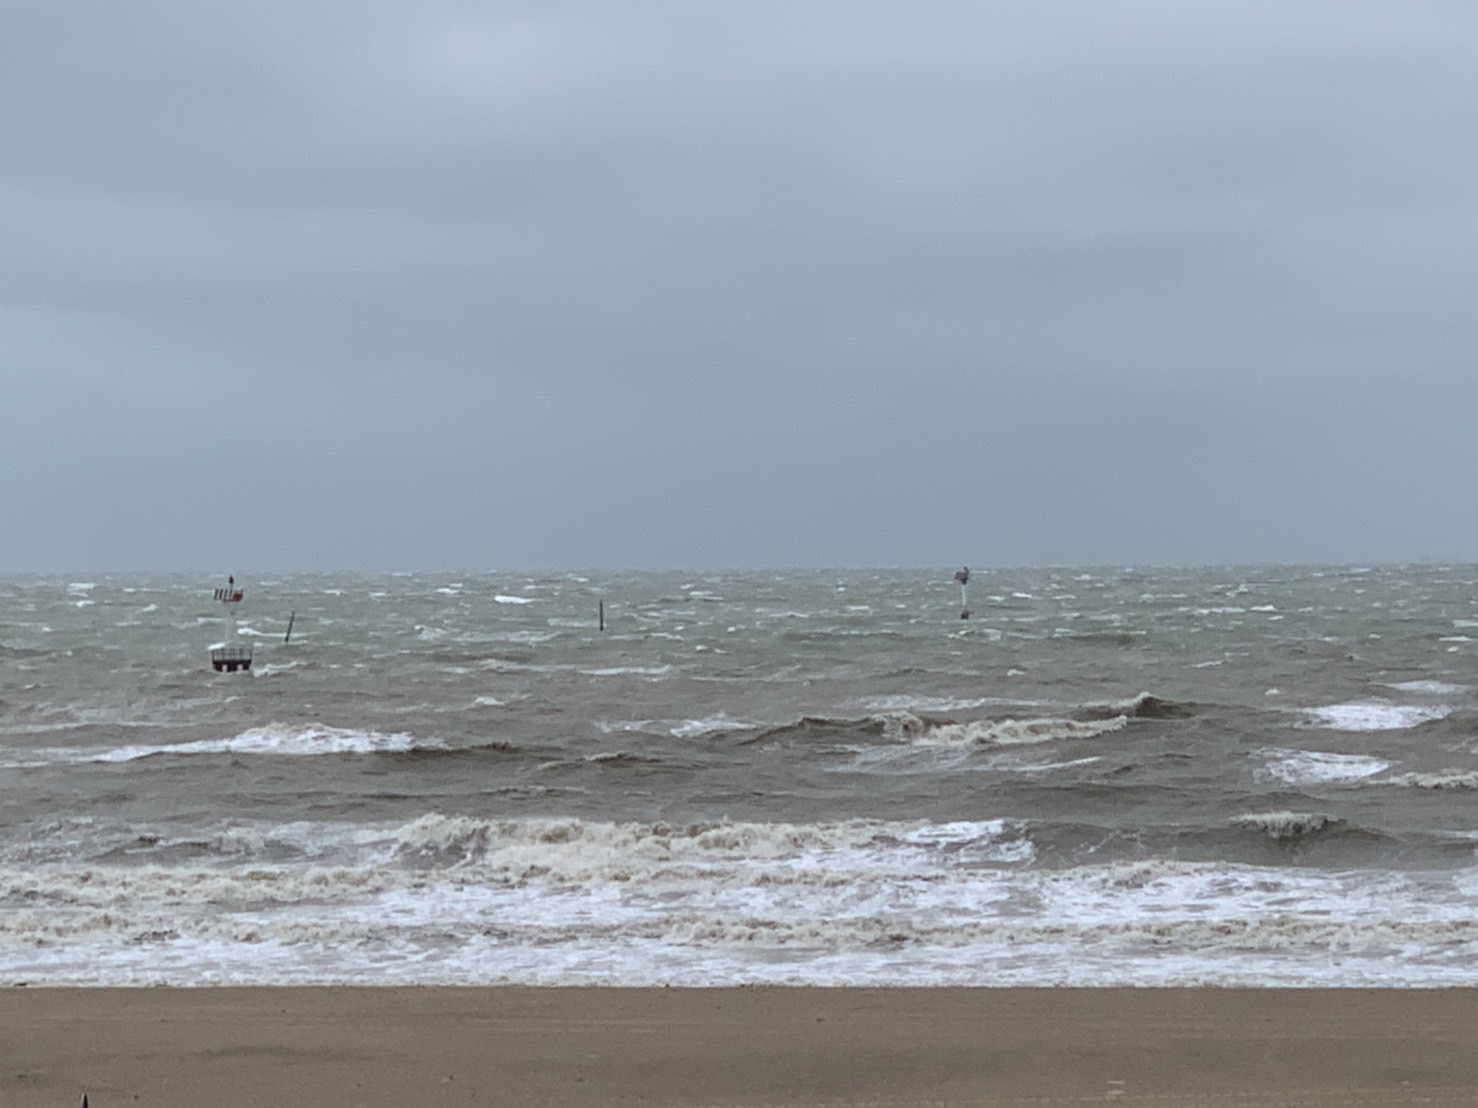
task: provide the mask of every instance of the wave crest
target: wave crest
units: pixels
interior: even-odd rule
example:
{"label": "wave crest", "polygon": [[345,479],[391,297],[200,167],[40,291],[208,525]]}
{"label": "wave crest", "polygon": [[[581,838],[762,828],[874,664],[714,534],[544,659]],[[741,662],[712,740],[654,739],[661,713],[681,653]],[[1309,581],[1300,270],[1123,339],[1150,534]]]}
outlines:
{"label": "wave crest", "polygon": [[1289,841],[1307,839],[1343,826],[1345,821],[1320,813],[1282,810],[1260,813],[1247,813],[1236,816],[1233,822],[1247,830],[1259,831],[1278,841]]}
{"label": "wave crest", "polygon": [[335,727],[319,724],[293,725],[274,722],[222,739],[208,739],[172,744],[133,744],[106,748],[86,747],[44,748],[24,752],[22,766],[56,764],[121,763],[166,756],[233,755],[256,756],[305,756],[433,752],[446,752],[449,748],[440,740],[419,738],[403,732],[390,733]]}
{"label": "wave crest", "polygon": [[1105,719],[1084,721],[1064,718],[986,720],[966,723],[941,723],[901,729],[900,734],[915,745],[959,746],[978,745],[1021,745],[1042,743],[1063,739],[1090,739],[1120,730],[1129,723],[1129,717],[1121,715]]}
{"label": "wave crest", "polygon": [[390,852],[415,867],[477,865],[513,879],[537,876],[561,881],[626,880],[635,874],[665,867],[700,868],[735,862],[785,862],[789,880],[846,880],[846,868],[890,867],[900,847],[929,856],[968,856],[982,862],[1008,863],[1030,859],[1033,850],[1018,825],[1002,820],[945,824],[903,823],[861,819],[822,824],[754,823],[607,823],[577,819],[529,819],[504,821],[432,813],[388,832]]}
{"label": "wave crest", "polygon": [[1463,770],[1449,769],[1435,772],[1410,772],[1387,779],[1387,783],[1402,787],[1437,790],[1478,790],[1478,770]]}
{"label": "wave crest", "polygon": [[1115,716],[1123,716],[1133,719],[1176,719],[1189,718],[1195,714],[1192,705],[1160,697],[1146,691],[1124,700],[1088,705],[1083,712],[1091,718],[1103,718]]}

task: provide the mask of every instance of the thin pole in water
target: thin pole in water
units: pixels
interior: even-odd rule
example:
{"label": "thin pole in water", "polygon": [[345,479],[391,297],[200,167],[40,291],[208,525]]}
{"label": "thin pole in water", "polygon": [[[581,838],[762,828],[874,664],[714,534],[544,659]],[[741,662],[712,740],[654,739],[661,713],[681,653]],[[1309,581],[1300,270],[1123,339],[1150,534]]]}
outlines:
{"label": "thin pole in water", "polygon": [[289,622],[284,639],[285,644],[289,641],[295,617],[295,609],[291,613]]}
{"label": "thin pole in water", "polygon": [[599,630],[604,631],[605,627],[604,614],[604,604],[602,599],[599,603],[598,613],[599,611]]}

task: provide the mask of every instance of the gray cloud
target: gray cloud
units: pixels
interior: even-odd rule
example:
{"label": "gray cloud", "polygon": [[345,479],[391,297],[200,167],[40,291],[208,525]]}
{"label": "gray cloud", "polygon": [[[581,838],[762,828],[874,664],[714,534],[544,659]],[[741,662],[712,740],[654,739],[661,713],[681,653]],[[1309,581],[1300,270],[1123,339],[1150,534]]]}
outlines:
{"label": "gray cloud", "polygon": [[1478,530],[1461,522],[1475,283],[1474,12],[1462,3],[1281,3],[569,4],[353,3],[218,5],[139,1],[12,4],[0,18],[0,381],[6,395],[0,507],[11,523],[0,567],[657,565],[1334,560],[1472,557]]}

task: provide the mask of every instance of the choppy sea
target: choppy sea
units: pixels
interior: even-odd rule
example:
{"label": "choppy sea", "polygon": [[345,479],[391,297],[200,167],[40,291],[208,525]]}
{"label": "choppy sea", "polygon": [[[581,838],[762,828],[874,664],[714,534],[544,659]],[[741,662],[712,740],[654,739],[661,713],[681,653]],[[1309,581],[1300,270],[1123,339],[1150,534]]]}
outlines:
{"label": "choppy sea", "polygon": [[1478,981],[1478,566],[974,570],[966,620],[952,569],[691,573],[242,575],[241,636],[256,648],[250,673],[213,673],[207,649],[225,633],[212,577],[186,574],[0,577],[0,984],[430,983],[479,984],[1442,985]]}

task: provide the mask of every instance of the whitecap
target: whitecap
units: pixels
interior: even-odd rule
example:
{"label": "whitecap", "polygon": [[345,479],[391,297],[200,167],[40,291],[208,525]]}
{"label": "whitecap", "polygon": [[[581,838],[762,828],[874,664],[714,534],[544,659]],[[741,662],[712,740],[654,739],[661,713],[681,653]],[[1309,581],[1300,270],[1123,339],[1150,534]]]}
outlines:
{"label": "whitecap", "polygon": [[689,738],[737,730],[754,730],[758,725],[735,720],[725,715],[721,714],[716,716],[695,720],[686,721],[670,728],[670,732],[674,737]]}
{"label": "whitecap", "polygon": [[1415,680],[1393,684],[1390,687],[1396,690],[1415,694],[1454,695],[1467,691],[1467,686],[1436,680]]}
{"label": "whitecap", "polygon": [[1282,810],[1259,813],[1243,813],[1232,821],[1245,829],[1258,831],[1278,840],[1298,839],[1315,835],[1338,825],[1341,821],[1321,813]]}
{"label": "whitecap", "polygon": [[1447,717],[1452,710],[1445,705],[1427,706],[1396,705],[1380,699],[1369,699],[1314,708],[1304,710],[1310,726],[1327,729],[1356,732],[1363,732],[1407,729]]}
{"label": "whitecap", "polygon": [[1478,770],[1464,770],[1449,769],[1435,772],[1411,772],[1395,776],[1387,780],[1389,784],[1401,787],[1435,790],[1478,790]]}
{"label": "whitecap", "polygon": [[303,663],[296,660],[283,663],[260,665],[253,670],[258,677],[266,677],[276,675],[300,667]]}
{"label": "whitecap", "polygon": [[1042,763],[1030,763],[1012,767],[1015,772],[1026,773],[1043,773],[1061,769],[1072,768],[1092,764],[1102,760],[1098,755],[1062,761]]}
{"label": "whitecap", "polygon": [[230,738],[203,740],[175,744],[131,745],[103,749],[61,748],[34,751],[34,756],[49,762],[82,763],[121,763],[159,755],[183,756],[229,754],[268,756],[305,756],[402,752],[417,749],[444,749],[446,744],[434,739],[419,739],[404,733],[389,734],[317,725],[296,726],[272,723],[262,727],[248,729]]}
{"label": "whitecap", "polygon": [[990,707],[1014,706],[1042,707],[1048,702],[1043,701],[1025,701],[1018,699],[988,696],[984,697],[952,697],[904,694],[894,694],[869,697],[853,702],[857,707],[870,712],[922,712],[948,713]]}
{"label": "whitecap", "polygon": [[671,665],[660,665],[656,666],[618,666],[584,669],[578,671],[584,675],[601,677],[612,676],[631,676],[660,677],[669,674],[672,670]]}
{"label": "whitecap", "polygon": [[908,741],[921,746],[1010,745],[1036,744],[1066,739],[1073,740],[1090,739],[1122,729],[1130,722],[1127,716],[1116,716],[1107,719],[1087,721],[1056,718],[988,720],[918,726],[916,719],[912,726],[902,720],[897,733]]}
{"label": "whitecap", "polygon": [[603,734],[650,731],[659,726],[654,720],[596,720],[596,726]]}
{"label": "whitecap", "polygon": [[1263,752],[1274,760],[1266,767],[1266,773],[1288,784],[1297,785],[1332,783],[1365,779],[1390,769],[1390,763],[1374,757],[1301,750],[1274,749]]}

